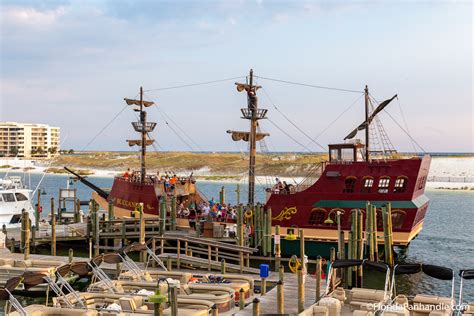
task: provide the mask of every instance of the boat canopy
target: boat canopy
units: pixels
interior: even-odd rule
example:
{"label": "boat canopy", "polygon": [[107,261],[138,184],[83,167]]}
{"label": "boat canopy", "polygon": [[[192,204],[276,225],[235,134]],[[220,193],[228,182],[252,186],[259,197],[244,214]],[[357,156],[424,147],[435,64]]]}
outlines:
{"label": "boat canopy", "polygon": [[462,269],[464,270],[460,270],[459,275],[462,278],[467,280],[471,280],[474,279],[474,269]]}
{"label": "boat canopy", "polygon": [[454,277],[454,273],[452,269],[440,266],[435,265],[415,263],[416,264],[399,264],[394,267],[394,272],[396,275],[407,274],[414,274],[422,272],[431,277],[441,280],[452,280]]}
{"label": "boat canopy", "polygon": [[335,260],[332,265],[331,267],[334,268],[345,268],[357,266],[364,266],[372,268],[381,272],[385,272],[390,268],[384,263],[374,262],[366,260],[350,259],[342,259],[338,260]]}

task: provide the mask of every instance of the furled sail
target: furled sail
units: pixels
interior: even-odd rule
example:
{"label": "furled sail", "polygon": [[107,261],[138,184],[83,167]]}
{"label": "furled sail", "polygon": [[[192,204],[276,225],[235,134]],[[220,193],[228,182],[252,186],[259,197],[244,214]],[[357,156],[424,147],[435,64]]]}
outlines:
{"label": "furled sail", "polygon": [[356,136],[357,132],[361,130],[364,130],[370,124],[377,114],[383,110],[393,99],[397,97],[397,95],[395,95],[390,99],[386,100],[380,103],[378,106],[369,117],[367,121],[365,121],[347,135],[344,139],[344,140],[351,139]]}
{"label": "furled sail", "polygon": [[[140,140],[127,140],[128,144],[130,147],[135,146],[142,146],[142,141]],[[147,147],[148,146],[150,145],[153,144],[154,140],[147,139],[145,143]]]}
{"label": "furled sail", "polygon": [[[132,99],[124,98],[125,102],[126,100],[127,105],[135,105],[140,106],[140,100],[136,100]],[[154,102],[150,101],[142,101],[144,106],[147,107],[154,105]]]}
{"label": "furled sail", "polygon": [[[242,141],[248,142],[249,141],[250,133],[248,132],[240,131],[236,131],[228,130],[227,133],[231,134],[232,140],[235,141],[239,141],[244,140]],[[271,135],[268,133],[256,133],[256,141],[260,141],[261,140],[265,137]]]}

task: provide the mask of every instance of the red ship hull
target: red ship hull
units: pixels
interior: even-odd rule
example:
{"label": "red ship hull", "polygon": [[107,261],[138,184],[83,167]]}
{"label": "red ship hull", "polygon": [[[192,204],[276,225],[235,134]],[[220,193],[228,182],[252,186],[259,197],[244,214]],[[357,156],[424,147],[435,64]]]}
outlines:
{"label": "red ship hull", "polygon": [[[381,213],[380,209],[386,202],[391,202],[394,241],[395,245],[406,246],[421,231],[429,200],[424,194],[424,190],[431,159],[428,155],[422,158],[361,161],[337,163],[328,163],[319,179],[310,187],[305,190],[291,194],[271,194],[266,204],[272,211],[272,226],[280,225],[284,235],[288,228],[297,227],[305,229],[305,237],[331,242],[337,240],[337,227],[335,217],[337,211],[341,212],[341,228],[346,231],[350,230],[351,211],[355,209],[362,209],[364,214],[367,202],[377,206],[377,212],[379,231],[382,227]],[[370,180],[365,179],[372,179],[372,185],[368,187]]]}

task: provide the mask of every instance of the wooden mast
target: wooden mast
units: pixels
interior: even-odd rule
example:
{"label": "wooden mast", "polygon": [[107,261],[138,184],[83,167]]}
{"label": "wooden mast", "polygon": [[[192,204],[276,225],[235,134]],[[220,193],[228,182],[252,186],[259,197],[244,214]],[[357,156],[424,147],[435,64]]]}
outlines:
{"label": "wooden mast", "polygon": [[366,161],[369,161],[369,124],[370,126],[369,119],[369,101],[368,86],[366,85],[364,90],[365,100],[365,120],[366,124],[365,133],[365,155]]}
{"label": "wooden mast", "polygon": [[250,118],[249,153],[249,171],[248,175],[249,179],[248,198],[248,204],[254,205],[255,195],[255,172],[256,150],[256,141],[257,119],[258,100],[256,94],[256,90],[253,84],[253,69],[250,69],[249,80],[249,84],[250,88],[247,94],[248,96],[248,108],[250,111]]}
{"label": "wooden mast", "polygon": [[248,132],[227,130],[229,131],[226,132],[231,134],[234,141],[243,140],[249,142],[249,155],[248,186],[248,203],[252,206],[255,202],[255,175],[256,153],[256,142],[270,135],[267,133],[257,133],[258,120],[264,119],[268,109],[258,109],[258,100],[256,92],[262,86],[254,85],[253,70],[251,68],[248,79],[248,83],[244,84],[235,82],[238,92],[247,91],[247,108],[242,108],[241,111],[244,119],[248,119],[250,122],[250,131]]}
{"label": "wooden mast", "polygon": [[140,87],[140,121],[142,125],[141,134],[141,173],[140,182],[143,183],[145,182],[146,170],[146,140],[147,132],[145,128],[146,126],[146,111],[143,110],[143,89],[144,88]]}
{"label": "wooden mast", "polygon": [[139,107],[133,110],[140,113],[139,122],[132,122],[132,126],[134,127],[135,131],[141,134],[140,140],[127,140],[129,146],[134,146],[136,145],[141,147],[140,156],[141,167],[140,172],[140,182],[144,183],[146,179],[146,146],[150,145],[155,141],[148,139],[147,135],[155,129],[156,123],[154,122],[147,122],[147,114],[144,108],[154,105],[154,102],[150,101],[143,101],[143,89],[144,88],[140,87],[140,96],[139,100],[130,99],[126,98],[124,99],[128,105],[134,105]]}

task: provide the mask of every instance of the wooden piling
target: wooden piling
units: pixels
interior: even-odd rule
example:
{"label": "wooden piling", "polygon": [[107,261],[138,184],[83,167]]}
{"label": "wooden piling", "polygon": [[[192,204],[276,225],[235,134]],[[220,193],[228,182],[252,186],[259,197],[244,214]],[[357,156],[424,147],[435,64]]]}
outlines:
{"label": "wooden piling", "polygon": [[277,283],[277,314],[284,314],[284,284],[282,280],[279,280]]}
{"label": "wooden piling", "polygon": [[68,263],[72,263],[73,259],[73,250],[71,247],[68,252]]}
{"label": "wooden piling", "polygon": [[23,246],[24,260],[28,260],[30,255],[30,233],[31,225],[29,217],[29,213],[25,210],[23,208],[22,215],[22,235],[24,239],[23,242]]}
{"label": "wooden piling", "polygon": [[276,225],[275,228],[274,245],[275,243],[275,271],[278,273],[281,262],[281,249],[280,230],[280,225]]}
{"label": "wooden piling", "polygon": [[219,200],[221,205],[225,204],[225,187],[223,186],[222,185],[219,196]]}
{"label": "wooden piling", "polygon": [[214,304],[211,309],[211,315],[213,316],[217,316],[219,315],[219,311],[217,305],[218,304]]}
{"label": "wooden piling", "polygon": [[169,302],[169,303],[171,307],[171,316],[177,316],[178,314],[178,297],[177,299],[178,287],[175,285],[171,286],[170,285],[171,302]]}
{"label": "wooden piling", "polygon": [[394,264],[393,259],[393,248],[392,250],[393,242],[392,230],[391,209],[391,204],[389,203],[384,207],[382,207],[383,216],[384,238],[384,240],[385,262],[392,268]]}
{"label": "wooden piling", "polygon": [[13,253],[15,252],[15,240],[16,239],[12,238],[10,240],[10,252]]}
{"label": "wooden piling", "polygon": [[320,300],[321,296],[321,283],[322,265],[322,260],[321,256],[318,256],[317,258],[316,271],[315,270],[316,281],[315,302],[317,302]]}
{"label": "wooden piling", "polygon": [[279,281],[285,282],[284,281],[284,266],[282,265],[280,265],[278,270],[279,274]]}
{"label": "wooden piling", "polygon": [[272,246],[271,248],[272,242],[272,211],[270,207],[268,207],[267,210],[266,232],[266,239],[268,255],[271,256],[272,252]]}
{"label": "wooden piling", "polygon": [[222,259],[221,262],[221,274],[225,274],[226,272],[226,263],[225,259]]}
{"label": "wooden piling", "polygon": [[171,271],[172,269],[172,259],[170,255],[168,255],[167,260],[167,271]]}
{"label": "wooden piling", "polygon": [[378,260],[378,233],[377,212],[376,207],[374,204],[372,207],[372,222],[373,220],[372,227],[372,233],[371,233],[373,241],[374,246],[373,247],[374,256],[374,260],[378,262],[379,258]]}
{"label": "wooden piling", "polygon": [[100,218],[98,212],[99,207],[96,201],[92,200],[91,204],[92,208],[92,211],[94,215],[93,217],[94,223],[93,227],[94,227],[93,235],[94,247],[94,256],[98,256],[100,253]]}
{"label": "wooden piling", "polygon": [[109,221],[111,221],[115,219],[114,210],[114,205],[113,200],[109,200],[108,203],[108,217]]}
{"label": "wooden piling", "polygon": [[166,228],[166,201],[164,196],[161,196],[159,206],[160,204],[160,228],[159,233],[160,231],[160,236],[163,236],[165,232]]}
{"label": "wooden piling", "polygon": [[260,314],[260,300],[257,298],[255,298],[252,302],[252,315],[255,316],[259,316]]}
{"label": "wooden piling", "polygon": [[245,306],[244,291],[242,287],[239,291],[239,309],[242,310],[243,310]]}
{"label": "wooden piling", "polygon": [[261,243],[263,252],[263,256],[267,256],[268,255],[268,251],[267,246],[268,246],[266,241],[267,235],[266,226],[267,228],[266,222],[267,224],[267,211],[262,209],[259,204],[257,204],[257,208],[259,208],[262,215],[261,216],[260,228],[261,232]]}
{"label": "wooden piling", "polygon": [[266,294],[266,278],[262,277],[264,278],[261,278],[261,296],[267,295]]}
{"label": "wooden piling", "polygon": [[81,209],[80,200],[78,197],[74,202],[74,222],[77,223],[81,222],[81,218],[80,209]]}
{"label": "wooden piling", "polygon": [[[363,214],[361,210],[358,210],[358,251],[359,251],[357,255],[358,255],[357,259],[362,260],[364,259],[364,255],[363,248],[364,250],[363,244],[364,246],[363,233]],[[363,269],[362,265],[357,268],[358,282],[358,287],[362,288],[363,286],[362,281],[363,283]]]}
{"label": "wooden piling", "polygon": [[337,211],[336,214],[337,225],[338,233],[338,241],[337,258],[339,259],[343,259],[344,255],[344,250],[345,252],[344,245],[344,232],[342,231],[341,224],[341,212]]}
{"label": "wooden piling", "polygon": [[305,253],[305,244],[304,231],[305,230],[301,229],[299,231],[299,236],[300,242],[299,247],[300,245],[300,254],[301,266],[303,267],[303,271],[304,275],[306,272]]}
{"label": "wooden piling", "polygon": [[176,209],[176,196],[174,195],[172,195],[171,200],[171,223],[170,221],[171,230],[174,231],[176,230],[176,225],[177,219],[176,221],[177,216]]}
{"label": "wooden piling", "polygon": [[300,313],[304,311],[305,307],[305,294],[303,268],[303,266],[300,266],[297,271],[297,278],[298,284],[297,288],[298,302],[298,313]]}
{"label": "wooden piling", "polygon": [[[139,218],[140,227],[139,230],[139,243],[141,244],[145,244],[145,235],[146,231],[145,230],[144,211],[144,206],[143,202],[138,204]],[[146,262],[146,258],[147,254],[146,251],[141,251],[140,254],[140,261],[142,262]]]}
{"label": "wooden piling", "polygon": [[52,196],[51,201],[51,254],[52,256],[56,256],[56,214],[54,210],[54,199]]}

